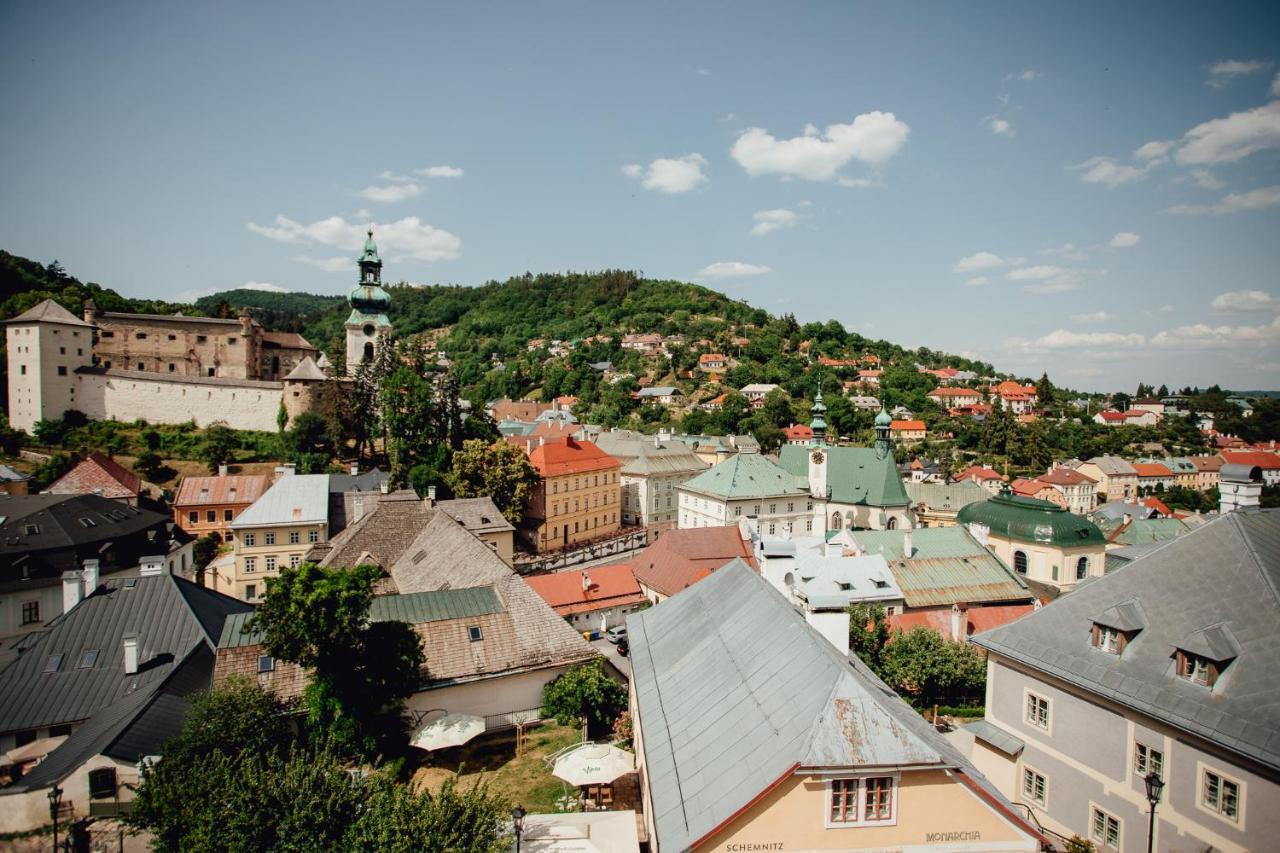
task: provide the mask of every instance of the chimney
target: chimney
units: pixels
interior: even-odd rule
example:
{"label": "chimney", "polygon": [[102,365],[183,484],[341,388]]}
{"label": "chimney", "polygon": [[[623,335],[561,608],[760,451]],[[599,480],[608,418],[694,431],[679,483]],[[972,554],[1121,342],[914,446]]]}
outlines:
{"label": "chimney", "polygon": [[544,436],[539,435],[541,436],[538,436],[538,442],[537,446],[540,447],[544,445]]}
{"label": "chimney", "polygon": [[140,568],[139,575],[143,577],[157,576],[164,573],[164,555],[156,555],[154,556],[144,556],[140,558]]}
{"label": "chimney", "polygon": [[434,484],[427,486],[427,501],[429,506],[434,506],[437,494],[437,488]]}
{"label": "chimney", "polygon": [[228,466],[225,462],[218,465],[217,473],[219,477],[224,477],[228,475]]}
{"label": "chimney", "polygon": [[1123,517],[1123,524],[1126,526],[1130,525],[1133,519],[1132,514],[1126,512]]}
{"label": "chimney", "polygon": [[913,557],[912,533],[910,528],[905,528],[903,532],[903,550],[904,558],[909,559]]}
{"label": "chimney", "polygon": [[126,675],[132,675],[138,673],[139,663],[139,647],[138,636],[136,635],[127,635],[122,638],[124,665],[124,671]]}
{"label": "chimney", "polygon": [[362,495],[357,495],[353,498],[352,509],[352,515],[351,524],[358,522],[364,515],[364,499]]}
{"label": "chimney", "polygon": [[379,489],[380,493],[385,495],[389,493],[389,480],[384,479],[380,484]]}
{"label": "chimney", "polygon": [[655,433],[654,438],[654,448],[660,448],[661,444],[661,439],[659,434]]}
{"label": "chimney", "polygon": [[353,462],[350,466],[350,475],[354,477],[359,474],[359,462]]}
{"label": "chimney", "polygon": [[583,570],[582,575],[582,587],[584,594],[588,592],[591,586],[591,583],[588,570]]}
{"label": "chimney", "polygon": [[65,571],[62,576],[62,613],[68,612],[78,604],[82,597],[82,580],[80,572],[74,571]]}
{"label": "chimney", "polygon": [[84,594],[86,597],[92,594],[97,588],[99,584],[99,560],[95,559],[86,559],[83,563],[83,570],[82,574]]}
{"label": "chimney", "polygon": [[951,641],[963,641],[967,636],[967,628],[964,610],[957,604],[953,603],[951,610]]}

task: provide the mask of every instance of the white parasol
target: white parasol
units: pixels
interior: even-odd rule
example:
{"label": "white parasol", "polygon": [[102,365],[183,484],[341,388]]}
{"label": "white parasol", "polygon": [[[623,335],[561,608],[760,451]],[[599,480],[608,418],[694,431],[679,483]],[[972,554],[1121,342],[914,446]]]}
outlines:
{"label": "white parasol", "polygon": [[563,755],[555,761],[552,774],[556,777],[576,786],[610,783],[622,776],[635,770],[635,756],[612,745],[587,743],[576,749]]}
{"label": "white parasol", "polygon": [[410,745],[428,751],[439,750],[464,744],[485,731],[486,727],[484,717],[459,713],[449,713],[418,729],[411,738]]}

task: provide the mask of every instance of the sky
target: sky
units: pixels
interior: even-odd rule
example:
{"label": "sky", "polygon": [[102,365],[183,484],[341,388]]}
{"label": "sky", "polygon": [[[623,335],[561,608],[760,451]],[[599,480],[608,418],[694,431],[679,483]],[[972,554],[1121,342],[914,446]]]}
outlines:
{"label": "sky", "polygon": [[474,285],[523,273],[618,268],[703,284],[802,322],[835,319],[863,335],[990,360],[997,368],[1085,390],[1132,390],[1138,382],[1280,390],[1280,3],[457,3],[24,3],[0,1],[0,247],[134,296],[179,299],[240,286],[335,294],[350,288],[364,228],[373,225],[388,281]]}

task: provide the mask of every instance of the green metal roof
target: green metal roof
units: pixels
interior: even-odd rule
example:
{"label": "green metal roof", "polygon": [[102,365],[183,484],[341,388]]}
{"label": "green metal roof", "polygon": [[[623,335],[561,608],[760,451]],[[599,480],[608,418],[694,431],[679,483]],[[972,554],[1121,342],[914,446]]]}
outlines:
{"label": "green metal roof", "polygon": [[362,262],[370,262],[381,263],[377,248],[372,235],[371,229],[364,244],[362,254],[359,260]]}
{"label": "green metal roof", "polygon": [[904,486],[913,504],[918,505],[922,504],[933,510],[958,511],[969,504],[988,499],[992,494],[969,479],[953,483],[906,482]]}
{"label": "green metal roof", "polygon": [[1006,491],[983,502],[972,503],[960,510],[956,520],[961,524],[977,523],[987,525],[993,535],[1023,542],[1049,544],[1061,547],[1073,547],[1091,545],[1105,545],[1105,539],[1100,529],[1092,522],[1053,503],[1011,494]]}
{"label": "green metal roof", "polygon": [[[723,499],[744,499],[807,494],[808,490],[804,477],[798,478],[758,453],[740,452],[684,483],[680,488]],[[794,448],[804,452],[807,448]]]}
{"label": "green metal roof", "polygon": [[[374,596],[370,608],[370,620],[375,621],[398,621],[413,625],[431,622],[501,613],[505,610],[492,585],[471,588],[439,590],[398,595]],[[253,616],[252,612],[230,614],[225,620],[218,648],[229,648],[262,644],[265,640],[260,631],[245,631],[246,622]]]}
{"label": "green metal roof", "polygon": [[1106,525],[1106,534],[1110,543],[1128,546],[1169,541],[1189,533],[1190,529],[1182,520],[1174,518],[1142,519],[1135,518],[1126,526],[1122,520],[1112,522]]}
{"label": "green metal roof", "polygon": [[892,422],[892,418],[884,408],[882,404],[880,411],[874,420],[875,426],[891,426]]}
{"label": "green metal roof", "polygon": [[[910,500],[900,477],[892,454],[880,455],[875,448],[849,447],[824,447],[823,452],[827,454],[827,483],[830,489],[830,500],[836,503],[882,507],[910,506]],[[780,464],[791,474],[807,482],[809,466],[809,454],[816,448],[796,445],[786,445],[781,449]]]}

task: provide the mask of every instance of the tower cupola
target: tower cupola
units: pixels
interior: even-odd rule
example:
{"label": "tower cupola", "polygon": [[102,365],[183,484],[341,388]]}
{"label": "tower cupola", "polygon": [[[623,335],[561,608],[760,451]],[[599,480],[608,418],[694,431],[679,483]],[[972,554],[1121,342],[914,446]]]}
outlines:
{"label": "tower cupola", "polygon": [[815,396],[811,409],[812,417],[810,425],[813,432],[813,444],[821,445],[826,443],[826,431],[827,425],[825,419],[827,408],[823,402],[822,393],[820,387]]}

